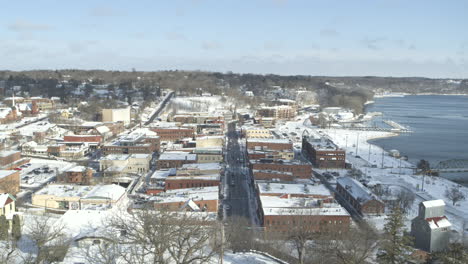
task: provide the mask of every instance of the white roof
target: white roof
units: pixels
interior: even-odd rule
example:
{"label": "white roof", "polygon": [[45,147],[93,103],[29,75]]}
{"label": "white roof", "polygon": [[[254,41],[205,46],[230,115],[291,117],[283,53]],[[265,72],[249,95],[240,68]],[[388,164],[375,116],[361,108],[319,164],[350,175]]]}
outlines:
{"label": "white roof", "polygon": [[193,161],[196,160],[196,154],[192,154],[187,152],[164,152],[159,158],[159,160],[189,160]]}
{"label": "white roof", "polygon": [[251,138],[246,140],[248,141],[246,142],[261,143],[268,143],[285,144],[289,144],[291,143],[289,139],[280,139],[262,138]]}
{"label": "white roof", "polygon": [[151,179],[161,179],[161,180],[165,179],[169,176],[172,175],[176,175],[176,169],[174,168],[169,168],[171,169],[163,170],[157,170],[151,175]]}
{"label": "white roof", "polygon": [[103,134],[110,132],[110,129],[106,126],[100,126],[96,128],[96,129],[98,133]]}
{"label": "white roof", "polygon": [[356,180],[349,177],[340,177],[338,178],[337,179],[337,184],[341,185],[343,188],[347,189],[348,193],[356,200],[361,202],[366,202],[370,200],[380,200],[379,198],[375,196],[372,192]]}
{"label": "white roof", "polygon": [[452,224],[448,221],[449,220],[445,217],[441,218],[429,218],[426,220],[428,223],[430,228],[432,229],[447,228],[452,226]]}
{"label": "white roof", "polygon": [[218,200],[219,196],[219,186],[213,186],[211,187],[206,187],[192,188],[182,189],[168,190],[155,196],[150,199],[157,203],[185,202],[190,199],[195,201],[204,200]]}
{"label": "white roof", "polygon": [[87,169],[86,168],[85,166],[75,166],[71,168],[66,171],[67,172],[83,172]]}
{"label": "white roof", "polygon": [[326,215],[345,216],[349,216],[349,213],[342,207],[338,204],[334,203],[323,203],[320,208],[317,201],[321,199],[305,198],[281,198],[274,196],[260,196],[262,206],[264,215]]}
{"label": "white roof", "polygon": [[9,176],[14,173],[18,171],[12,170],[0,170],[0,179],[5,177]]}
{"label": "white roof", "polygon": [[220,163],[194,163],[190,164],[184,164],[181,169],[191,169],[208,170],[221,170],[222,167]]}
{"label": "white roof", "polygon": [[34,195],[49,195],[59,197],[81,197],[85,195],[90,191],[92,187],[91,186],[87,186],[63,184],[50,184],[35,193]]}
{"label": "white roof", "polygon": [[83,197],[84,199],[103,198],[108,198],[112,200],[118,200],[125,193],[126,189],[124,187],[114,184],[110,184],[112,185],[100,185],[96,186],[88,193]]}
{"label": "white roof", "polygon": [[434,200],[426,201],[422,202],[425,208],[437,207],[441,206],[445,206],[445,202],[443,200],[439,199],[440,200]]}
{"label": "white roof", "polygon": [[[332,193],[322,184],[318,185],[306,184],[293,184],[285,183],[287,184],[279,183],[269,183],[269,190],[266,190],[268,185],[267,183],[258,183],[260,195],[263,194],[294,194],[315,195],[332,196]],[[308,191],[307,192],[305,186],[307,186]]]}

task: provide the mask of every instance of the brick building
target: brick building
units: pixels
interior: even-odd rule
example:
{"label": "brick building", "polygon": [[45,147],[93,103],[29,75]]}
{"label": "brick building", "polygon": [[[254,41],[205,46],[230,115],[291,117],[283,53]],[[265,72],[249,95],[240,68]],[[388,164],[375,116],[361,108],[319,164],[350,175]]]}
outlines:
{"label": "brick building", "polygon": [[334,203],[325,203],[320,199],[315,199],[291,197],[260,196],[260,218],[267,235],[272,235],[272,239],[276,235],[281,234],[285,234],[298,227],[303,232],[325,232],[330,231],[341,232],[345,232],[349,230],[351,222],[351,218],[348,212],[338,204]]}
{"label": "brick building", "polygon": [[334,144],[331,140],[323,138],[303,137],[302,142],[302,151],[303,155],[317,167],[322,169],[323,168],[337,168],[344,169],[346,166],[346,154],[345,150],[340,148]]}
{"label": "brick building", "polygon": [[156,132],[159,137],[160,137],[162,141],[175,141],[180,140],[186,138],[193,138],[195,135],[195,129],[192,127],[160,127],[156,128],[152,128],[152,131]]}
{"label": "brick building", "polygon": [[77,184],[88,185],[92,183],[93,175],[93,169],[82,166],[75,166],[65,171],[64,174],[59,177],[59,181],[65,183],[72,183]]}
{"label": "brick building", "polygon": [[336,191],[342,195],[356,210],[362,214],[383,214],[385,211],[385,204],[375,195],[358,181],[349,177],[341,177],[337,179]]}
{"label": "brick building", "polygon": [[102,142],[102,137],[99,135],[67,135],[69,136],[64,136],[64,141],[67,142],[83,142],[99,144]]}
{"label": "brick building", "polygon": [[269,180],[288,181],[294,181],[295,179],[292,172],[286,172],[271,170],[253,170],[253,176],[255,180]]}
{"label": "brick building", "polygon": [[252,139],[247,139],[247,149],[260,150],[292,150],[293,146],[292,142],[288,139],[279,139],[259,138],[250,138]]}
{"label": "brick building", "polygon": [[256,114],[257,116],[265,118],[265,117],[269,118],[284,119],[288,120],[293,118],[295,117],[297,112],[295,107],[293,106],[281,105],[279,106],[263,107],[258,109]]}
{"label": "brick building", "polygon": [[176,189],[191,188],[201,187],[218,186],[220,185],[220,178],[218,173],[213,175],[190,176],[171,176],[166,178],[165,183],[165,189],[168,190]]}
{"label": "brick building", "polygon": [[165,152],[163,153],[162,153],[157,162],[157,167],[160,168],[178,168],[185,164],[196,163],[197,161],[197,155],[186,152]]}
{"label": "brick building", "polygon": [[15,195],[19,192],[20,188],[20,172],[15,170],[0,170],[0,193],[10,193],[14,195]]}
{"label": "brick building", "polygon": [[280,160],[274,161],[276,160],[265,159],[267,160],[262,160],[250,161],[250,168],[252,171],[256,170],[285,172],[291,172],[294,179],[310,179],[312,176],[312,168],[311,164],[298,162],[294,161],[288,162]]}
{"label": "brick building", "polygon": [[30,159],[21,158],[21,152],[17,151],[0,151],[0,169],[5,169],[7,170],[15,168],[20,166],[30,161],[28,160]]}

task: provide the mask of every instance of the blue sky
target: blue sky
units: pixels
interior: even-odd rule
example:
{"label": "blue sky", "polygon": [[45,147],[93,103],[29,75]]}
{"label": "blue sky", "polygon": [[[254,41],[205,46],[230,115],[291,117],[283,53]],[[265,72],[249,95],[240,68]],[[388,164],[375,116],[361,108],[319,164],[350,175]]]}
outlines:
{"label": "blue sky", "polygon": [[175,69],[263,73],[348,76],[353,75],[410,76],[468,78],[468,1],[394,0],[303,0],[232,0],[118,1],[54,1],[45,0],[41,1],[3,1],[0,13],[0,68],[17,70],[70,68],[120,70],[160,70]]}

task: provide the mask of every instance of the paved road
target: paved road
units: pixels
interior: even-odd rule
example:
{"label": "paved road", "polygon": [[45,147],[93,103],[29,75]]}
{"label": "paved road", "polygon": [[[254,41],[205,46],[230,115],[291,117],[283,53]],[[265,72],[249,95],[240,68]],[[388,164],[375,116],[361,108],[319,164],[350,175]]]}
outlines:
{"label": "paved road", "polygon": [[226,161],[229,166],[227,167],[225,175],[225,182],[228,186],[228,190],[224,202],[226,208],[230,208],[226,211],[227,217],[236,216],[244,217],[251,220],[254,216],[251,215],[251,208],[253,196],[251,186],[251,178],[245,166],[246,164],[245,154],[241,150],[238,140],[238,135],[235,128],[235,123],[231,123],[228,125],[227,144],[227,150]]}

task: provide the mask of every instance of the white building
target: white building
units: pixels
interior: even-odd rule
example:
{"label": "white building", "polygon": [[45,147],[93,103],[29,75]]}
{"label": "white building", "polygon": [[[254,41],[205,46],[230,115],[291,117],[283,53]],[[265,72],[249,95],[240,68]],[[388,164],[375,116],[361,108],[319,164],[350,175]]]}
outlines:
{"label": "white building", "polygon": [[102,109],[102,121],[105,122],[116,122],[121,121],[126,125],[130,124],[131,118],[131,114],[130,107],[126,107],[128,108],[110,109]]}
{"label": "white building", "polygon": [[449,244],[451,224],[445,215],[445,204],[443,200],[434,200],[430,201],[421,202],[419,206],[419,215],[412,220],[411,229],[411,233],[415,240],[415,247],[430,252],[442,251],[447,248],[448,244]]}

